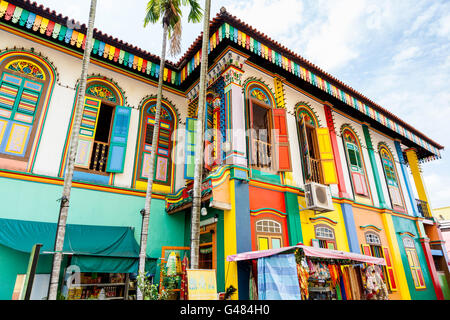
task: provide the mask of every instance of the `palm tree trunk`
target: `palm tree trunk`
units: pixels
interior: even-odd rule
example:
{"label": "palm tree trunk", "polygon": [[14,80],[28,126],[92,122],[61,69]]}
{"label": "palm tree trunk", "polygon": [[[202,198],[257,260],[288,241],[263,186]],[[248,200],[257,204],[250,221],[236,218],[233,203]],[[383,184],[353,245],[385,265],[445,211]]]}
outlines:
{"label": "palm tree trunk", "polygon": [[191,218],[191,269],[199,269],[199,251],[200,229],[200,218],[201,196],[202,182],[203,160],[204,136],[204,118],[206,98],[208,67],[208,55],[209,33],[209,25],[211,0],[205,0],[204,20],[203,33],[202,50],[199,91],[198,106],[198,112],[196,132],[195,161],[194,181],[193,192],[193,202]]}
{"label": "palm tree trunk", "polygon": [[62,253],[63,249],[69,207],[74,167],[78,147],[80,127],[85,96],[88,69],[92,47],[93,34],[93,30],[96,12],[97,0],[91,0],[89,19],[85,47],[82,64],[81,76],[74,119],[74,123],[71,136],[68,161],[65,174],[63,192],[61,200],[60,211],[58,221],[57,232],[55,240],[54,255],[50,282],[48,294],[48,300],[56,300],[61,266],[63,255]]}
{"label": "palm tree trunk", "polygon": [[[154,177],[154,171],[159,133],[160,123],[160,119],[162,100],[163,81],[164,75],[165,62],[168,30],[168,24],[164,19],[163,24],[163,34],[162,51],[161,56],[159,78],[157,95],[157,99],[155,119],[152,141],[152,147],[149,168],[148,184],[147,187],[145,203],[144,216],[142,220],[142,226],[140,243],[139,266],[139,275],[145,275],[145,265],[147,245],[150,209],[151,209],[152,192]],[[143,298],[142,292],[137,288],[137,300],[142,300]]]}

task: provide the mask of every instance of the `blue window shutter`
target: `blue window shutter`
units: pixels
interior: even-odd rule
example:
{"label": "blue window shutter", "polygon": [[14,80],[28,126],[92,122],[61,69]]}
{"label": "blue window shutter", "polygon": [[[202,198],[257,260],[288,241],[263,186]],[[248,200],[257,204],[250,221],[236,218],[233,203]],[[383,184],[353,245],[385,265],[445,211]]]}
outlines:
{"label": "blue window shutter", "polygon": [[116,106],[114,119],[113,126],[110,143],[110,147],[108,155],[107,168],[106,172],[118,173],[122,173],[124,169],[126,151],[129,128],[130,119],[131,113],[131,109],[126,107],[120,106]]}
{"label": "blue window shutter", "polygon": [[194,179],[195,165],[195,142],[197,119],[187,118],[186,121],[186,137],[185,160],[185,179],[192,180]]}

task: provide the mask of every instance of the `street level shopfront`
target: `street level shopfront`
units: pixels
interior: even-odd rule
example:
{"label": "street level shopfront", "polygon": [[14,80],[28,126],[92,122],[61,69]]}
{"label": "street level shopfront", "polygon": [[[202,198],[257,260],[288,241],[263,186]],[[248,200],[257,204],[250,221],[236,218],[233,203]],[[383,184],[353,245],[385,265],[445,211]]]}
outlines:
{"label": "street level shopfront", "polygon": [[249,295],[251,300],[388,300],[388,292],[383,268],[386,264],[384,259],[358,254],[301,245],[288,247],[236,254],[227,257],[227,261],[234,262],[241,264],[246,263],[250,266]]}
{"label": "street level shopfront", "polygon": [[[134,236],[134,229],[129,227],[118,227],[75,225],[67,225],[63,252],[64,256],[62,268],[61,289],[61,298],[72,300],[103,299],[132,299],[136,295],[134,281],[138,268],[139,247]],[[32,299],[45,299],[47,295],[56,230],[56,224],[50,223],[4,219],[0,219],[0,248],[4,254],[9,252],[11,257],[20,257],[24,259],[2,259],[2,269],[7,270],[16,275],[14,289],[10,294],[12,299],[19,299],[24,288],[25,272],[29,255],[34,245],[42,244],[35,283],[32,294]],[[155,274],[155,259],[147,259],[146,271]],[[14,278],[4,274],[2,277],[5,281]],[[23,263],[14,263],[19,261]]]}

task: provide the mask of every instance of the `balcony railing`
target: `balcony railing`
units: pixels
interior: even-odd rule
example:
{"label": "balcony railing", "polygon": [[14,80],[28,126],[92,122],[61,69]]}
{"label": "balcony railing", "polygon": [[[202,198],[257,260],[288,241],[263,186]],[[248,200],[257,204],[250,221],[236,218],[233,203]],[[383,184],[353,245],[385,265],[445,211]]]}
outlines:
{"label": "balcony railing", "polygon": [[433,218],[431,214],[428,210],[428,206],[427,202],[422,200],[416,199],[417,206],[419,214],[424,218],[428,219],[432,219]]}
{"label": "balcony railing", "polygon": [[272,166],[272,147],[270,143],[259,140],[254,139],[253,142],[253,153],[252,162],[253,160],[253,165],[258,167],[259,168],[269,168],[269,170]]}
{"label": "balcony railing", "polygon": [[315,182],[321,184],[323,179],[322,180],[322,175],[321,164],[320,160],[314,159],[315,158],[310,158],[311,172],[311,178],[310,176],[309,182]]}
{"label": "balcony railing", "polygon": [[93,171],[101,173],[105,173],[106,171],[108,153],[109,149],[109,144],[96,141],[94,143],[89,169]]}

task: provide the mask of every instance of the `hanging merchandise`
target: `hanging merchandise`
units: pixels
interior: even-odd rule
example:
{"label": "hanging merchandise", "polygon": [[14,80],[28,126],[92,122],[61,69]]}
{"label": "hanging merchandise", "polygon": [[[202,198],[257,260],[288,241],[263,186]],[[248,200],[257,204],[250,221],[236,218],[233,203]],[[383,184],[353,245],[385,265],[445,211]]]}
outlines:
{"label": "hanging merchandise", "polygon": [[339,273],[335,264],[329,264],[328,267],[330,275],[332,285],[334,286],[332,287],[336,287],[336,286],[339,280]]}
{"label": "hanging merchandise", "polygon": [[309,299],[309,292],[308,288],[309,286],[308,282],[309,274],[308,270],[301,264],[297,264],[297,269],[299,281],[299,285],[301,290],[302,297],[305,301]]}
{"label": "hanging merchandise", "polygon": [[175,252],[171,252],[168,258],[166,266],[167,268],[167,275],[170,276],[175,276],[177,273],[177,261]]}
{"label": "hanging merchandise", "polygon": [[366,298],[369,300],[388,300],[388,293],[387,288],[382,278],[381,274],[381,270],[372,265],[368,265],[365,272],[366,280],[365,286],[366,294]]}
{"label": "hanging merchandise", "polygon": [[181,264],[181,275],[182,273],[181,281],[180,300],[188,300],[188,296],[187,279],[187,271],[186,271],[189,264],[188,259],[186,253]]}

